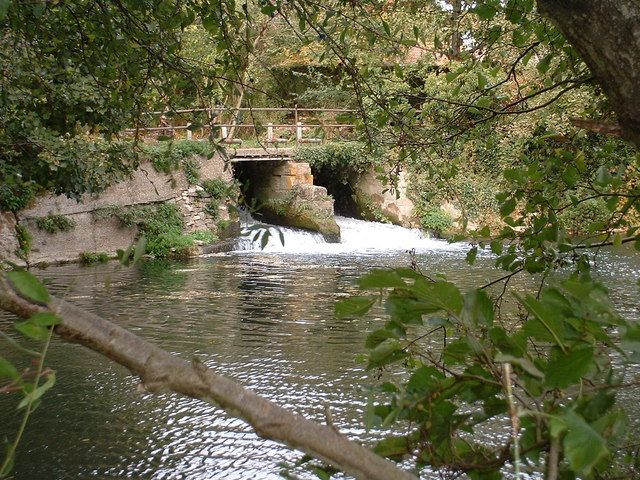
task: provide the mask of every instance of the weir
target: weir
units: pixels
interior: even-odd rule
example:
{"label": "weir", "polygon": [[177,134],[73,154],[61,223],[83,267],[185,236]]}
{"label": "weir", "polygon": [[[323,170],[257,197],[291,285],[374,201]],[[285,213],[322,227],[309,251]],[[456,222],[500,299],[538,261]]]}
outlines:
{"label": "weir", "polygon": [[367,221],[336,215],[335,220],[341,230],[341,239],[339,243],[327,243],[321,234],[299,229],[269,225],[264,225],[264,229],[269,231],[268,242],[263,249],[260,238],[252,239],[260,230],[249,228],[259,226],[252,217],[247,216],[244,222],[243,235],[238,240],[236,247],[237,251],[270,252],[289,254],[378,254],[384,252],[391,252],[396,253],[412,250],[418,252],[441,251],[465,251],[469,246],[463,243],[451,244],[442,240],[430,238],[418,229],[404,227],[378,222]]}

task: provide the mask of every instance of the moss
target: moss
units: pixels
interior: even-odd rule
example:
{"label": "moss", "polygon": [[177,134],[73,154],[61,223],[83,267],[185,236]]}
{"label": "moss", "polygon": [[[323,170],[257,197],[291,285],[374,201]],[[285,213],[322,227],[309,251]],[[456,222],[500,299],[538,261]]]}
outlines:
{"label": "moss", "polygon": [[340,230],[333,215],[328,215],[318,209],[310,202],[304,201],[297,199],[292,200],[284,199],[278,200],[269,200],[261,207],[260,212],[264,215],[265,219],[273,223],[281,225],[295,227],[315,231],[323,235],[326,241],[332,243],[337,243],[340,239]]}
{"label": "moss", "polygon": [[76,225],[75,221],[63,215],[55,215],[50,213],[45,217],[36,218],[36,225],[40,230],[44,230],[50,234],[54,234],[60,232],[66,232],[72,230]]}

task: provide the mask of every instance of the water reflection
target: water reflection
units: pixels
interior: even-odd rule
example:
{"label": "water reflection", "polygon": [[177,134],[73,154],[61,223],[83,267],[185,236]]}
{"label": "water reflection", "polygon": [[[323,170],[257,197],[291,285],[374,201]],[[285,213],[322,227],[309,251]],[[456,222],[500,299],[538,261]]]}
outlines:
{"label": "water reflection", "polygon": [[[365,319],[338,321],[333,316],[334,300],[353,291],[356,278],[371,267],[404,266],[410,261],[404,252],[366,255],[339,255],[237,254],[197,260],[187,263],[148,262],[137,268],[119,269],[111,265],[85,269],[74,266],[52,267],[44,272],[54,292],[151,340],[168,350],[188,356],[197,355],[211,366],[277,402],[322,422],[325,401],[330,405],[337,427],[350,435],[366,440],[361,421],[364,402],[358,387],[369,380],[362,367],[354,362],[355,354],[362,352],[365,334],[385,320],[379,309]],[[258,439],[244,423],[202,402],[171,395],[136,395],[135,380],[122,368],[78,346],[55,342],[48,364],[58,372],[58,384],[31,420],[17,459],[15,473],[17,479],[61,478],[246,479],[278,479],[279,463],[300,456],[274,443]],[[634,283],[640,269],[637,256],[624,250],[616,255],[605,253],[599,259],[599,273],[614,285],[613,297],[626,314],[637,318],[638,293]],[[502,275],[491,268],[491,259],[483,256],[473,268],[465,264],[463,250],[424,252],[419,259],[424,270],[430,274],[443,273],[465,286],[479,285]],[[12,399],[0,397],[0,437],[12,435],[19,419]],[[522,289],[535,286],[535,279],[523,277],[515,282]]]}

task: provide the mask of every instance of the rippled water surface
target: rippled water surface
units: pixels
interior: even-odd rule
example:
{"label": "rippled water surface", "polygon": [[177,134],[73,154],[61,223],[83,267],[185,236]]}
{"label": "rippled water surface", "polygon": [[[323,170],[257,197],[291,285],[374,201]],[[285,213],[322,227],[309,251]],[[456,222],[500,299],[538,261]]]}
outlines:
{"label": "rippled water surface", "polygon": [[[74,303],[114,321],[170,351],[188,357],[195,355],[212,367],[288,408],[324,422],[324,404],[329,404],[338,428],[351,436],[367,440],[362,424],[363,397],[358,389],[371,380],[353,357],[362,351],[365,333],[384,321],[381,311],[365,319],[343,321],[332,317],[335,300],[354,291],[355,279],[370,268],[407,265],[410,257],[400,249],[393,251],[289,254],[278,252],[240,252],[181,263],[148,262],[136,268],[120,269],[113,264],[92,268],[72,266],[53,267],[38,273],[50,279],[52,291]],[[301,456],[272,442],[261,440],[242,422],[206,404],[173,395],[143,395],[136,393],[136,379],[123,369],[81,347],[56,341],[46,363],[58,373],[58,381],[30,422],[16,461],[16,479],[102,478],[205,479],[278,479],[281,461],[294,461]],[[483,256],[473,268],[464,263],[465,250],[439,243],[437,248],[420,250],[418,258],[425,272],[440,272],[466,286],[479,285],[503,274],[490,268],[491,259]],[[635,284],[640,264],[636,254],[626,251],[600,257],[601,274],[615,285],[614,299],[626,314],[637,318],[638,293]],[[13,398],[0,397],[0,437],[13,436],[19,419]],[[9,325],[9,317],[0,317],[0,327]]]}

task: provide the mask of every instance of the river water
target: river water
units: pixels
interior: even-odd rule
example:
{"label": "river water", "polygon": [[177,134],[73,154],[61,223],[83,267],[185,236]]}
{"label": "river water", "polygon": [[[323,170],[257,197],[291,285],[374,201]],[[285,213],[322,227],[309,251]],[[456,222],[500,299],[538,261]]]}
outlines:
{"label": "river water", "polygon": [[[365,335],[385,320],[380,310],[363,319],[336,320],[333,315],[335,300],[355,292],[356,279],[372,267],[408,266],[411,260],[407,250],[416,248],[415,258],[425,273],[441,273],[464,286],[476,286],[503,275],[492,267],[492,258],[482,254],[471,268],[465,261],[466,247],[423,238],[420,232],[338,217],[343,234],[343,244],[327,245],[318,236],[284,229],[284,247],[275,229],[265,250],[243,250],[180,263],[148,261],[135,268],[120,268],[114,263],[88,268],[72,265],[53,267],[36,273],[49,280],[51,291],[132,331],[167,350],[189,358],[195,355],[208,365],[282,405],[324,423],[324,405],[329,404],[336,426],[349,436],[366,441],[370,438],[363,428],[364,396],[360,389],[373,380],[353,358],[362,351]],[[136,380],[126,370],[79,346],[54,341],[46,364],[57,371],[58,382],[32,417],[17,456],[14,472],[15,479],[120,478],[178,479],[277,479],[284,463],[292,463],[302,455],[257,437],[244,423],[207,404],[170,394],[146,395],[136,393]],[[598,262],[600,274],[613,286],[613,298],[623,313],[636,319],[639,296],[634,282],[640,272],[640,258],[628,249],[602,253]],[[13,437],[19,420],[15,398],[0,395],[0,439]],[[532,287],[535,279],[523,278],[516,282],[517,289]],[[26,361],[6,351],[6,344],[0,343],[1,352],[17,362]],[[12,319],[0,315],[0,328],[6,328]]]}

